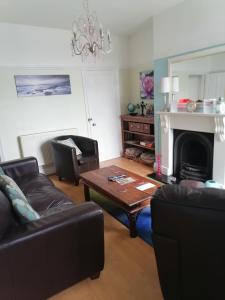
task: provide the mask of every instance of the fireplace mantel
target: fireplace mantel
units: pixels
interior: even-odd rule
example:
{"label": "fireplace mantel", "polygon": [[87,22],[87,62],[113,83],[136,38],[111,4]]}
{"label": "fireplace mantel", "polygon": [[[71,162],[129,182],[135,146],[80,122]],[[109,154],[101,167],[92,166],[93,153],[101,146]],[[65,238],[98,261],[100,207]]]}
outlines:
{"label": "fireplace mantel", "polygon": [[[204,113],[174,112],[159,112],[161,124],[161,128],[162,128],[164,132],[168,131],[170,128],[177,129],[189,130],[203,132],[209,132],[214,133],[218,141],[223,142],[225,141],[225,114],[208,114]],[[175,126],[180,126],[178,128]],[[180,123],[179,125],[176,123]]]}
{"label": "fireplace mantel", "polygon": [[187,130],[190,131],[203,132],[214,133],[214,143],[213,166],[213,179],[224,185],[225,185],[225,114],[212,114],[200,113],[178,112],[160,112],[156,113],[160,116],[161,128],[161,165],[162,173],[166,175],[173,175],[173,129]]}

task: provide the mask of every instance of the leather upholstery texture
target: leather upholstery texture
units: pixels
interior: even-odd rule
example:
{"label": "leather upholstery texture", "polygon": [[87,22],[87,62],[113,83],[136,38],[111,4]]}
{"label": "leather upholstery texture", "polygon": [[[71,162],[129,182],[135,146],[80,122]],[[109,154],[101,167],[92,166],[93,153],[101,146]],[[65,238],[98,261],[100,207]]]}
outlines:
{"label": "leather upholstery texture", "polygon": [[104,222],[102,210],[97,205],[92,202],[76,205],[63,193],[52,184],[52,183],[45,175],[39,174],[37,160],[31,157],[25,159],[2,163],[0,165],[8,176],[12,176],[24,193],[32,207],[38,211],[41,216],[39,220],[34,221],[24,224],[20,224],[13,212],[8,200],[3,193],[0,192],[0,299],[5,300],[43,300],[83,279],[93,276],[103,270],[104,264]]}
{"label": "leather upholstery texture", "polygon": [[[99,168],[99,160],[98,145],[97,141],[86,137],[78,136],[67,135],[65,136],[61,136],[54,139],[51,141],[53,151],[56,173],[60,179],[64,178],[73,182],[77,185],[79,184],[80,173],[81,173]],[[77,155],[76,149],[60,143],[58,141],[69,139],[70,137],[82,152],[82,155]]]}
{"label": "leather upholstery texture", "polygon": [[156,191],[151,203],[151,207],[154,247],[157,263],[159,277],[162,290],[165,300],[201,300],[225,299],[225,284],[224,286],[225,273],[225,191],[220,189],[200,188],[189,188],[177,185],[166,185]]}

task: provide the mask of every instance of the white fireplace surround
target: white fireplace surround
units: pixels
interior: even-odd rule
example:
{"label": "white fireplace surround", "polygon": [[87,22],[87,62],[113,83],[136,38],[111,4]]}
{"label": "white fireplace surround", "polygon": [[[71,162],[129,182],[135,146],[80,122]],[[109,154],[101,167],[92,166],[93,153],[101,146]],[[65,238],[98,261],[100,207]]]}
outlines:
{"label": "white fireplace surround", "polygon": [[219,183],[225,186],[225,115],[219,114],[190,113],[187,112],[160,112],[161,130],[161,166],[162,174],[167,175],[173,175],[173,129],[187,130],[190,131],[212,133],[214,134],[214,142],[213,165],[213,179]]}

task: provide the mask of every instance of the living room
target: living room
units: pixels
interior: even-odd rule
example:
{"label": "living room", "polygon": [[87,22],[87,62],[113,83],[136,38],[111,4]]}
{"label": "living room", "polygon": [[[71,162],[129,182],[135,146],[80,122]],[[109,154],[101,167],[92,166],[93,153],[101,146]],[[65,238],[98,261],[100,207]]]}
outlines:
{"label": "living room", "polygon": [[[225,173],[224,153],[225,149],[225,35],[224,0],[195,0],[121,1],[117,3],[102,0],[76,1],[67,0],[62,3],[49,1],[5,1],[0,2],[0,33],[1,37],[0,60],[0,215],[0,229],[1,299],[97,299],[225,299],[225,290],[223,286],[224,271],[223,224]],[[83,37],[78,41],[79,26],[84,27],[84,32],[96,46],[86,45],[82,51]],[[85,13],[91,14],[93,29],[86,31],[86,20],[78,17]],[[18,208],[18,199],[23,200],[30,214],[24,221],[24,208]],[[146,90],[142,83],[147,82]]]}

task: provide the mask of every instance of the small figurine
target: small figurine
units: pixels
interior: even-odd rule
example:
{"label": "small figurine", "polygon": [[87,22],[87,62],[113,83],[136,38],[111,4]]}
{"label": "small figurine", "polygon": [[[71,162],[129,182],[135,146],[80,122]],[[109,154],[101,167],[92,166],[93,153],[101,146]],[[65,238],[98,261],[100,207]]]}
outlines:
{"label": "small figurine", "polygon": [[144,109],[145,109],[147,105],[146,102],[145,104],[143,100],[139,105],[139,106],[141,109],[141,116],[144,116]]}

